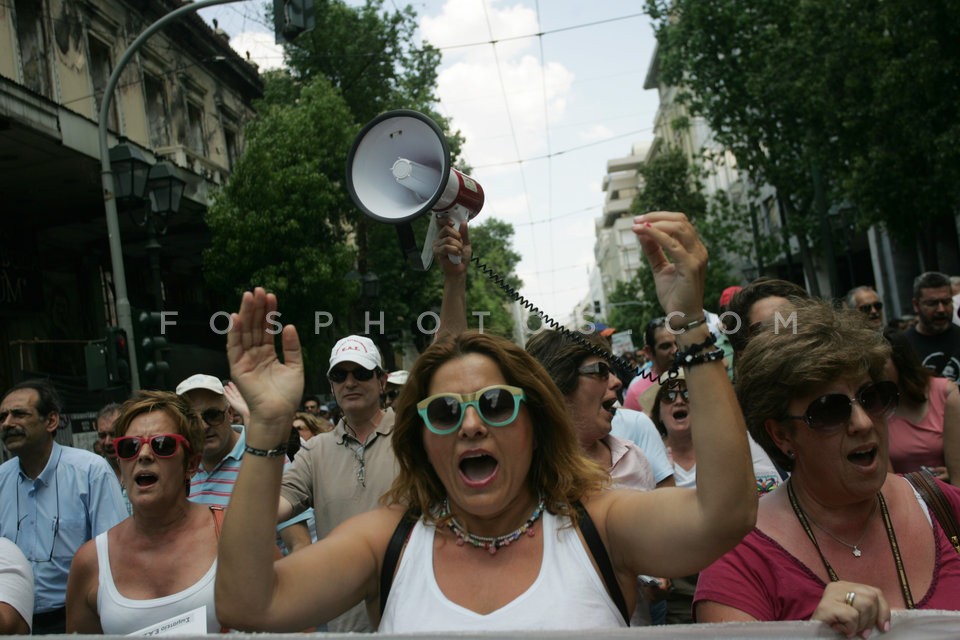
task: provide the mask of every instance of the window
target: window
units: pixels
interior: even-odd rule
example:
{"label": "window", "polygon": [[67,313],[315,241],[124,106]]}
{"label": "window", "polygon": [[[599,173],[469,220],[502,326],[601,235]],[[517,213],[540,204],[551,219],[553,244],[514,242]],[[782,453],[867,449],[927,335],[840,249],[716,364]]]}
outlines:
{"label": "window", "polygon": [[52,98],[52,84],[47,53],[46,38],[42,12],[42,3],[37,0],[16,0],[15,7],[17,21],[16,29],[23,76],[23,84],[29,89],[47,98]]}
{"label": "window", "polygon": [[164,147],[170,145],[170,126],[165,89],[161,79],[150,75],[144,75],[144,89],[146,108],[150,137],[150,144],[152,148]]}
{"label": "window", "polygon": [[188,124],[187,139],[186,144],[189,149],[206,158],[205,140],[203,126],[203,111],[199,106],[192,102],[188,102],[187,107]]}
{"label": "window", "polygon": [[[112,65],[110,48],[107,44],[92,35],[88,40],[91,80],[93,88],[95,117],[99,114],[107,83],[112,72]],[[119,126],[115,101],[111,101],[107,125],[115,131],[119,132]]]}
{"label": "window", "polygon": [[227,128],[224,131],[225,144],[228,163],[228,168],[232,171],[238,158],[239,154],[237,143],[237,134],[235,130]]}

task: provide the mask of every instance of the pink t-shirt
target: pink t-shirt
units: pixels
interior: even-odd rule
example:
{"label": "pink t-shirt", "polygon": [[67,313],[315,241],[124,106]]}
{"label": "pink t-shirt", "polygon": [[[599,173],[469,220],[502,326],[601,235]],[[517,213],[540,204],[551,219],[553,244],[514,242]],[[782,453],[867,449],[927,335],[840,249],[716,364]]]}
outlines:
{"label": "pink t-shirt", "polygon": [[[698,601],[712,601],[738,609],[762,621],[808,620],[821,600],[826,584],[805,565],[788,552],[778,543],[755,528],[733,549],[700,573],[694,601],[694,610]],[[933,515],[936,549],[934,576],[927,593],[920,598],[915,594],[915,608],[923,609],[960,610],[960,555],[955,551]],[[960,488],[937,481],[955,514],[960,514]],[[901,545],[910,542],[899,540]]]}
{"label": "pink t-shirt", "polygon": [[919,470],[921,466],[944,466],[943,436],[945,405],[948,389],[956,384],[946,378],[934,377],[930,379],[928,406],[926,414],[920,423],[914,423],[895,415],[888,418],[889,443],[889,454],[894,473],[907,473]]}

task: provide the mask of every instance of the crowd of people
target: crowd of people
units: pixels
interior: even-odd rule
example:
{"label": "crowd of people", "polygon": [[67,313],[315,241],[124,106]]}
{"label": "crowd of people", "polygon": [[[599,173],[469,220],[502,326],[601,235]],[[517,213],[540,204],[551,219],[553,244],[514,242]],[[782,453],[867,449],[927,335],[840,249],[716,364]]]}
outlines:
{"label": "crowd of people", "polygon": [[[227,337],[230,380],[199,373],[182,380],[174,392],[144,391],[98,412],[95,454],[56,442],[63,408],[56,388],[47,380],[26,380],[5,391],[0,402],[0,437],[12,456],[0,469],[0,633],[136,633],[190,618],[194,634],[226,631],[403,633],[589,629],[685,622],[816,620],[847,637],[891,629],[891,609],[960,609],[960,545],[954,537],[960,510],[960,334],[950,278],[928,271],[914,282],[915,323],[885,322],[880,296],[868,285],[854,288],[837,304],[814,298],[797,284],[766,278],[724,290],[719,316],[703,309],[707,253],[691,223],[681,213],[656,212],[637,217],[632,228],[651,268],[663,316],[648,321],[642,351],[615,357],[606,338],[564,330],[543,330],[523,345],[467,327],[466,286],[471,249],[467,227],[441,219],[433,252],[445,275],[439,332],[409,370],[387,371],[377,345],[365,335],[340,338],[324,366],[333,400],[304,394],[305,363],[295,328],[283,327],[278,354],[272,319],[280,301],[262,288],[244,293]],[[617,368],[625,361],[647,363],[643,370]]]}

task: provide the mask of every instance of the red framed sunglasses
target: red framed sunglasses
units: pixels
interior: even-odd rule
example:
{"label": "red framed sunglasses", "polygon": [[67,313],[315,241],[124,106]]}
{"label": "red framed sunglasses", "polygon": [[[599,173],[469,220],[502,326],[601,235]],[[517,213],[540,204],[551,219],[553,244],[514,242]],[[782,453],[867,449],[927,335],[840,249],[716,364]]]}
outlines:
{"label": "red framed sunglasses", "polygon": [[168,458],[174,456],[179,444],[187,452],[191,452],[190,442],[183,436],[178,434],[157,434],[148,437],[130,436],[124,436],[114,440],[114,446],[118,458],[122,460],[128,460],[136,457],[144,444],[149,444],[154,454],[160,458]]}

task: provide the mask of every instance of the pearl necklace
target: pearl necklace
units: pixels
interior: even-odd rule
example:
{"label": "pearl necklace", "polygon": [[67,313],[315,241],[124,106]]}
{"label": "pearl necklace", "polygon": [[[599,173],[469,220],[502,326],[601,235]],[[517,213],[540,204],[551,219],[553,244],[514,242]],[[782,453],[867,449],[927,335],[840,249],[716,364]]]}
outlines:
{"label": "pearl necklace", "polygon": [[493,556],[499,548],[508,546],[517,540],[525,533],[530,537],[535,537],[535,531],[531,528],[541,517],[545,507],[545,499],[541,494],[539,501],[532,514],[522,526],[507,534],[492,537],[475,535],[468,532],[453,516],[449,508],[448,499],[444,497],[442,519],[449,518],[447,525],[457,538],[457,545],[462,546],[466,543],[470,543],[473,547],[486,549]]}

